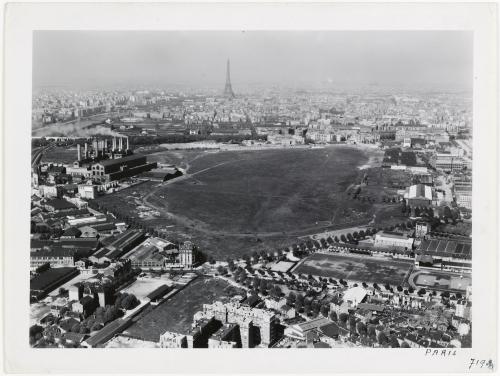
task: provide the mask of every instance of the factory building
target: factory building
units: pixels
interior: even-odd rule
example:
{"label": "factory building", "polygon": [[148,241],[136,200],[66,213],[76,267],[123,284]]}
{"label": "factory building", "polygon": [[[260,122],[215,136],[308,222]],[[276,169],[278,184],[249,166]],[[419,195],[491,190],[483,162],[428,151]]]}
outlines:
{"label": "factory building", "polygon": [[[84,142],[83,148],[79,143],[77,146],[77,159],[66,171],[68,175],[75,176],[79,176],[85,179],[92,179],[104,184],[124,178],[132,177],[143,172],[147,172],[156,167],[156,163],[148,163],[146,157],[141,155],[132,155],[128,137],[114,137],[110,139],[100,139],[94,138],[91,143]],[[95,192],[85,191],[84,196],[88,198],[95,196]]]}
{"label": "factory building", "polygon": [[82,164],[89,161],[94,161],[104,159],[111,159],[120,158],[131,153],[128,137],[113,137],[112,139],[104,138],[100,139],[94,138],[90,144],[85,142],[83,146],[77,143],[77,160],[74,164]]}
{"label": "factory building", "polygon": [[72,249],[60,248],[48,249],[42,249],[34,252],[30,252],[30,270],[34,271],[37,268],[43,265],[48,263],[52,267],[73,267],[77,259],[76,250]]}
{"label": "factory building", "polygon": [[95,263],[101,263],[114,261],[140,243],[145,237],[145,233],[141,230],[135,230],[131,229],[124,232],[117,237],[112,243],[101,249],[91,256],[89,260]]}
{"label": "factory building", "polygon": [[463,170],[465,166],[463,158],[455,154],[447,153],[436,153],[435,157],[431,159],[430,163],[434,168],[438,170],[442,170],[446,172],[458,171]]}
{"label": "factory building", "polygon": [[180,245],[179,250],[179,263],[183,266],[189,268],[193,267],[193,245],[191,242],[187,241]]}
{"label": "factory building", "polygon": [[417,184],[406,188],[405,192],[404,197],[407,201],[408,205],[411,207],[427,207],[433,204],[434,196],[433,189],[429,186],[422,184]]}
{"label": "factory building", "polygon": [[147,239],[143,242],[121,257],[123,259],[129,259],[131,262],[133,267],[144,269],[184,268],[191,268],[193,265],[193,244],[188,241],[182,244],[178,248],[175,244],[157,237],[153,237]]}
{"label": "factory building", "polygon": [[130,155],[123,158],[104,160],[94,164],[93,163],[91,168],[92,172],[92,178],[106,182],[113,181],[133,176],[143,172],[149,171],[154,168],[156,168],[156,162],[150,163],[147,162],[146,156],[140,155]]}
{"label": "factory building", "polygon": [[81,184],[79,185],[78,186],[78,194],[79,194],[81,198],[88,199],[95,199],[97,195],[97,186],[93,185],[85,184]]}

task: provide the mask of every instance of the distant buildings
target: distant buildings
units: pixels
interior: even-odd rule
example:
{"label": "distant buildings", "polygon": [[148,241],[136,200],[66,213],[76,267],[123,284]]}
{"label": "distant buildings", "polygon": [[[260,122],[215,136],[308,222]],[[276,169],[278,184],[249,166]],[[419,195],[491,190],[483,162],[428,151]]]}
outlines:
{"label": "distant buildings", "polygon": [[277,134],[275,135],[269,135],[267,138],[269,143],[285,146],[292,146],[302,144],[304,144],[304,137],[296,135],[283,135]]}
{"label": "distant buildings", "polygon": [[441,170],[445,172],[459,171],[463,170],[466,165],[463,160],[460,156],[449,153],[437,153],[431,160],[431,165],[438,170]]}
{"label": "distant buildings", "polygon": [[466,208],[470,210],[472,209],[472,182],[470,177],[466,176],[456,176],[453,180],[454,184],[453,189],[457,205],[460,207]]}

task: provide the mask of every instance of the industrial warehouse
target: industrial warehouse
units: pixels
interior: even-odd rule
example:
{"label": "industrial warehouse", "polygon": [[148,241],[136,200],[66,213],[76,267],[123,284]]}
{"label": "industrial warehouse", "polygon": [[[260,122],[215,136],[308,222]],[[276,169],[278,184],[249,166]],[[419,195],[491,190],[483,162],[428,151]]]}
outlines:
{"label": "industrial warehouse", "polygon": [[148,162],[146,155],[134,154],[130,148],[128,137],[99,138],[95,137],[91,143],[85,141],[82,148],[80,141],[76,141],[77,159],[71,164],[37,163],[32,166],[32,173],[33,193],[41,197],[51,198],[49,197],[60,198],[77,193],[82,199],[92,199],[111,188],[117,188],[117,182],[123,179],[131,178],[157,168],[156,162]]}
{"label": "industrial warehouse", "polygon": [[[73,162],[73,167],[66,167],[66,173],[73,176],[80,175],[100,182],[107,183],[125,178],[131,177],[150,170],[156,167],[156,163],[147,163],[146,156],[138,155],[133,155],[129,147],[129,142],[128,137],[118,137],[120,138],[113,137],[109,146],[109,139],[94,139],[92,143],[92,149],[88,148],[88,144],[84,142],[84,149],[82,157],[81,145],[77,143],[77,161]],[[122,140],[125,139],[125,146]]]}

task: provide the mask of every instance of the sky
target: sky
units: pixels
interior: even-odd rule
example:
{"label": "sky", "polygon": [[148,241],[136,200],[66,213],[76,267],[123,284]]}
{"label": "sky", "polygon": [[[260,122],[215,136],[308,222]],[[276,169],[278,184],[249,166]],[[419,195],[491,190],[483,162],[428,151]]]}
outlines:
{"label": "sky", "polygon": [[160,87],[172,85],[185,85],[193,88],[224,86],[226,59],[230,59],[233,88],[256,85],[262,86],[271,85],[301,87],[321,87],[377,85],[383,86],[422,87],[447,90],[468,90],[472,87],[473,67],[473,33],[464,31],[187,31],[35,31],[33,37],[33,88],[64,87],[71,89],[95,87],[149,85]]}

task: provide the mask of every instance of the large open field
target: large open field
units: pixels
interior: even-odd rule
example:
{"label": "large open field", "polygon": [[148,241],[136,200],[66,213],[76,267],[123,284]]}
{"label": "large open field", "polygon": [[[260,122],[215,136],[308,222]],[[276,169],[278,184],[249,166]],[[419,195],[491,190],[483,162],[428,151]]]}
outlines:
{"label": "large open field", "polygon": [[202,309],[203,304],[207,304],[212,303],[217,300],[226,301],[231,297],[239,294],[244,296],[245,292],[238,289],[219,279],[200,277],[192,282],[186,287],[167,301],[155,307],[153,306],[146,309],[135,323],[125,331],[125,334],[148,341],[158,342],[160,335],[167,331],[172,331],[178,333],[188,333],[191,327],[194,313]]}
{"label": "large open field", "polygon": [[[315,150],[306,149],[286,150],[274,150],[255,152],[224,152],[209,154],[192,162],[189,170],[190,178],[174,182],[157,191],[150,201],[155,203],[154,199],[163,194],[167,197],[168,209],[172,214],[196,220],[198,225],[206,229],[223,233],[249,233],[296,232],[314,226],[318,222],[331,222],[337,214],[341,214],[344,208],[339,204],[342,194],[358,175],[357,165],[365,161],[365,155],[358,150],[349,148]],[[342,216],[335,221],[340,223],[343,219],[356,221],[355,216]],[[360,204],[350,209],[364,212],[367,208]]]}
{"label": "large open field", "polygon": [[[334,229],[370,224],[380,226],[402,221],[399,204],[387,204],[369,192],[378,190],[371,183],[363,189],[371,196],[370,200],[353,199],[348,193],[349,188],[358,183],[367,172],[357,168],[367,162],[368,156],[363,150],[343,145],[338,145],[321,149],[298,148],[292,149],[249,151],[169,151],[150,154],[148,159],[179,165],[188,172],[183,177],[164,183],[147,183],[97,199],[103,204],[114,211],[119,210],[127,217],[138,219],[148,227],[157,229],[178,240],[192,240],[202,249],[217,258],[240,257],[246,253],[268,249],[286,247],[296,242],[298,237]],[[154,208],[156,214],[140,217],[136,212],[144,211],[144,207]],[[372,181],[379,184],[378,180],[374,176]],[[380,195],[385,191],[382,185]]]}
{"label": "large open field", "polygon": [[410,261],[404,261],[386,260],[367,256],[367,257],[343,255],[337,254],[323,254],[317,253],[308,257],[297,266],[293,272],[299,274],[309,274],[317,276],[371,283],[398,285],[403,285],[408,275],[413,263]]}

